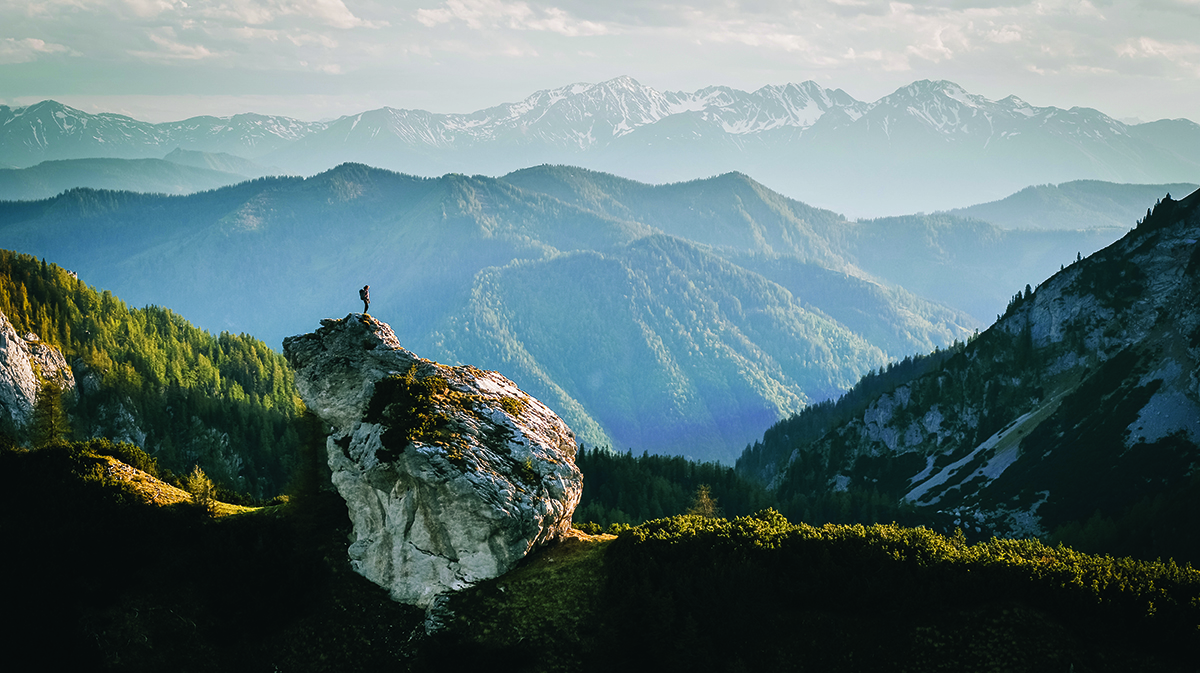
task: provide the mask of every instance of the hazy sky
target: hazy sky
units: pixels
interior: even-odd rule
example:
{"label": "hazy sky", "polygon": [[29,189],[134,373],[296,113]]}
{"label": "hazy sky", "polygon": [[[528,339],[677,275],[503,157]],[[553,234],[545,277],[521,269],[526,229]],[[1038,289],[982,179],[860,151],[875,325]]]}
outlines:
{"label": "hazy sky", "polygon": [[1200,118],[1200,0],[942,0],[920,4],[874,0],[699,0],[658,3],[627,0],[363,0],[0,0],[0,104],[24,105],[50,97],[90,112],[115,110],[150,122],[251,111],[315,120],[385,106],[461,113],[521,99],[536,90],[627,75],[660,90],[692,90],[716,83],[750,91],[763,85],[811,80],[871,102],[917,79],[947,79],[994,100],[1014,93],[1034,105],[1091,106],[1119,118]]}

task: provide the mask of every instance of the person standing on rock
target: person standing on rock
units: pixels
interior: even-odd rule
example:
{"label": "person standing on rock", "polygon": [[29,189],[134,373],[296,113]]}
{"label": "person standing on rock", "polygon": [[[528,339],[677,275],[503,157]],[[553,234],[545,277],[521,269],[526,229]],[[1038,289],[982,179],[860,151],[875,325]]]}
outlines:
{"label": "person standing on rock", "polygon": [[364,285],[364,287],[359,291],[360,297],[364,304],[364,309],[363,313],[365,314],[368,312],[370,299],[369,290],[369,285]]}

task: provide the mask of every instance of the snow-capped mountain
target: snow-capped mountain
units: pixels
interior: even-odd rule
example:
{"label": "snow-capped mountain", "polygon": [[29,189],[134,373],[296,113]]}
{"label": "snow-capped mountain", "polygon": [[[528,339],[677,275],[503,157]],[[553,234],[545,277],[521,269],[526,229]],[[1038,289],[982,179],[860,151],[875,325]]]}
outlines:
{"label": "snow-capped mountain", "polygon": [[657,91],[625,76],[596,84],[579,83],[536,92],[523,100],[460,115],[386,107],[320,123],[249,114],[226,118],[198,117],[178,122],[151,124],[112,114],[90,115],[49,100],[26,108],[0,107],[0,164],[28,166],[49,158],[112,157],[160,157],[173,148],[234,154],[292,172],[315,173],[342,162],[353,161],[426,176],[450,172],[500,174],[540,163],[569,163],[650,182],[680,181],[738,169],[790,196],[855,215],[877,215],[958,207],[996,199],[1031,184],[1090,179],[1130,183],[1200,180],[1200,158],[1184,149],[1200,145],[1200,126],[1185,119],[1130,126],[1089,108],[1034,107],[1013,95],[995,102],[947,81],[917,81],[870,104],[812,82],[763,87],[751,93],[719,85],[692,92]]}
{"label": "snow-capped mountain", "polygon": [[984,147],[1029,132],[1035,128],[1057,135],[1069,135],[1108,140],[1129,136],[1126,125],[1097,111],[1085,108],[1060,109],[1053,107],[1035,107],[1012,95],[996,102],[967,92],[952,82],[922,80],[904,87],[872,104],[862,120],[865,126],[890,138],[894,130],[901,129],[918,131],[939,136],[948,142],[961,141],[980,142]]}
{"label": "snow-capped mountain", "polygon": [[30,106],[15,108],[0,105],[0,156],[4,157],[3,163],[19,166],[30,166],[46,160],[85,158],[159,158],[176,148],[228,153],[244,157],[255,157],[277,149],[324,128],[325,124],[318,122],[303,122],[284,117],[253,114],[241,114],[226,118],[201,116],[177,122],[155,124],[112,113],[90,114],[53,101],[44,101]]}

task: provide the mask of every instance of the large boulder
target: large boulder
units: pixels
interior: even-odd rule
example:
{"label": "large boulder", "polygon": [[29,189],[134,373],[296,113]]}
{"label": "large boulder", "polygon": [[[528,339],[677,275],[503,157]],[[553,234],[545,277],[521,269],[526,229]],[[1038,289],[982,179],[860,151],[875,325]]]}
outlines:
{"label": "large boulder", "polygon": [[334,485],[347,502],[354,529],[349,555],[356,571],[389,590],[395,600],[428,608],[439,594],[504,574],[532,549],[566,533],[582,490],[582,475],[574,463],[575,435],[554,413],[499,374],[468,366],[450,367],[420,358],[402,347],[389,326],[364,314],[352,314],[341,320],[323,320],[317,332],[284,339],[284,353],[296,371],[297,387],[306,405],[334,429],[326,444]]}

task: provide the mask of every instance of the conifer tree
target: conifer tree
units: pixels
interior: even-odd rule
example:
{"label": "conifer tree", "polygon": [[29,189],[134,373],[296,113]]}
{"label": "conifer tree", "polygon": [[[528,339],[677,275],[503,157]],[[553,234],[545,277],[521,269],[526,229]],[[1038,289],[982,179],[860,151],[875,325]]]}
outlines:
{"label": "conifer tree", "polygon": [[723,515],[720,506],[719,508],[716,498],[711,497],[710,487],[706,484],[700,484],[697,489],[692,504],[687,513],[690,515],[698,515],[707,518],[719,518]]}
{"label": "conifer tree", "polygon": [[215,505],[215,500],[216,487],[212,480],[207,476],[199,465],[195,465],[192,471],[184,480],[185,490],[192,494],[193,502],[211,513]]}
{"label": "conifer tree", "polygon": [[35,447],[50,445],[70,438],[71,428],[69,420],[63,407],[61,388],[52,381],[44,381],[39,389],[34,409],[34,414],[31,435],[32,442]]}

